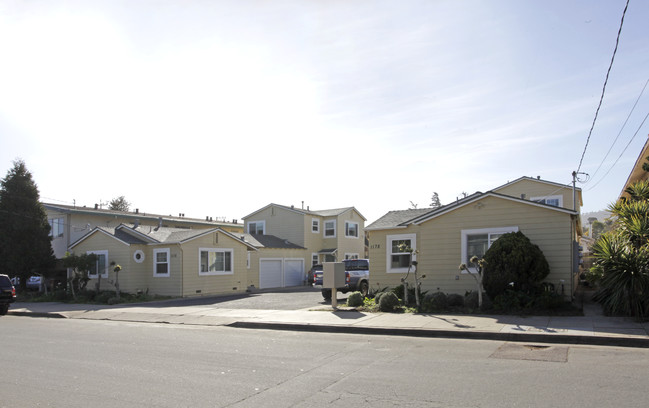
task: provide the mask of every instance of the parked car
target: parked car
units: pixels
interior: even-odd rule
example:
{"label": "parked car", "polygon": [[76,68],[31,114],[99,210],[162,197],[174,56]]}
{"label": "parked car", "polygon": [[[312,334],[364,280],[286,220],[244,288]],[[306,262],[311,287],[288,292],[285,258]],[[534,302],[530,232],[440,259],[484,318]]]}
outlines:
{"label": "parked car", "polygon": [[[345,265],[346,282],[345,286],[337,289],[343,293],[346,293],[352,291],[360,291],[366,297],[369,289],[369,260],[365,259],[348,259],[342,261]],[[312,269],[314,285],[322,286],[322,281],[323,265],[315,265]],[[323,288],[321,292],[325,300],[330,300],[332,296],[331,289]]]}
{"label": "parked car", "polygon": [[41,286],[41,277],[39,276],[31,276],[27,281],[27,282],[26,286],[28,290],[40,290]]}
{"label": "parked car", "polygon": [[14,302],[16,298],[16,293],[15,288],[12,283],[10,279],[7,275],[0,274],[0,315],[5,315],[8,311],[10,303]]}

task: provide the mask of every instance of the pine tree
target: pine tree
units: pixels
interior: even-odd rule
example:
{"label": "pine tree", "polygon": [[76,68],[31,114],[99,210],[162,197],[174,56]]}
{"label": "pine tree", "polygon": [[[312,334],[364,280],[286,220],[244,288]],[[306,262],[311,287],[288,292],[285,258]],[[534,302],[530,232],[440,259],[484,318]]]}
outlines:
{"label": "pine tree", "polygon": [[20,288],[25,291],[27,281],[30,276],[49,272],[53,268],[55,260],[51,245],[50,228],[45,210],[39,201],[39,191],[23,161],[19,159],[13,162],[14,166],[0,182],[0,270],[10,275],[20,277]]}
{"label": "pine tree", "polygon": [[440,201],[439,196],[437,192],[434,192],[431,201],[431,205],[429,205],[433,208],[438,208],[442,206],[441,202]]}

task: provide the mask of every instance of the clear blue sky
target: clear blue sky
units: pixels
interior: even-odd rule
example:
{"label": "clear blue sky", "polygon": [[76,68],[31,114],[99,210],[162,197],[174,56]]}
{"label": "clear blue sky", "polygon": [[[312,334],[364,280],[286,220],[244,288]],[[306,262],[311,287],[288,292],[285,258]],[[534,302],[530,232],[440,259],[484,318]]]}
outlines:
{"label": "clear blue sky", "polygon": [[[22,158],[32,172],[44,201],[90,206],[123,195],[140,211],[203,218],[207,216],[238,219],[271,202],[321,209],[355,206],[371,222],[390,210],[428,206],[434,191],[446,205],[464,192],[486,191],[524,175],[568,184],[578,166],[601,93],[625,4],[624,0],[580,1],[290,1],[50,1],[0,1],[0,173],[3,178],[15,158]],[[580,171],[595,175],[584,185],[584,211],[600,210],[615,200],[649,133],[649,124],[639,127],[649,109],[649,88],[642,97],[608,157],[604,158],[649,77],[649,1],[631,0],[604,101]]]}

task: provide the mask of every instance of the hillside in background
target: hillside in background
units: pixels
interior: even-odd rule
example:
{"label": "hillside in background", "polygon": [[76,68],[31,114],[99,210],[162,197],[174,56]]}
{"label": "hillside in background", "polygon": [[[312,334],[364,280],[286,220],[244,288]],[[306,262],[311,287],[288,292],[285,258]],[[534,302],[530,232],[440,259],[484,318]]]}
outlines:
{"label": "hillside in background", "polygon": [[581,215],[582,226],[587,226],[589,225],[588,220],[588,218],[595,217],[598,221],[603,222],[609,217],[612,216],[610,212],[606,210],[603,210],[599,211],[583,213]]}

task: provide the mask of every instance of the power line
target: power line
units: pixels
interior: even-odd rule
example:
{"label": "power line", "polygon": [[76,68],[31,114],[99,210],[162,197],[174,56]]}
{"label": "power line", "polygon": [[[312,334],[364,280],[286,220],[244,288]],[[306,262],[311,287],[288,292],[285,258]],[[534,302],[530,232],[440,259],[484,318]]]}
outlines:
{"label": "power line", "polygon": [[605,174],[597,183],[587,190],[588,191],[589,191],[595,188],[609,173],[618,162],[637,135],[647,119],[649,118],[649,112],[645,116],[642,122],[634,134],[625,147],[611,167],[608,170]]}
{"label": "power line", "polygon": [[649,78],[645,83],[645,84],[634,104],[626,119],[616,137],[606,154],[600,163],[598,167],[590,179],[594,179],[594,178],[600,169],[610,153],[612,149],[616,143],[632,114],[646,88],[649,83]]}
{"label": "power line", "polygon": [[577,174],[581,168],[585,154],[587,150],[592,133],[603,101],[607,84],[612,67],[618,47],[624,20],[625,16],[630,0],[627,0],[622,16],[619,29],[617,35],[616,42],[612,57],[607,72],[600,99],[587,139],[577,170]]}

